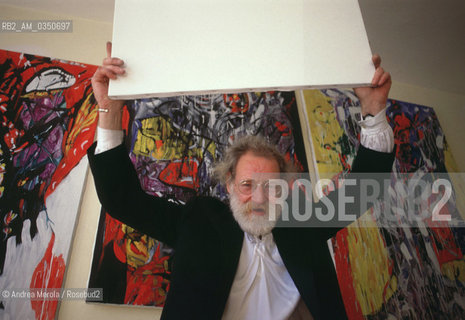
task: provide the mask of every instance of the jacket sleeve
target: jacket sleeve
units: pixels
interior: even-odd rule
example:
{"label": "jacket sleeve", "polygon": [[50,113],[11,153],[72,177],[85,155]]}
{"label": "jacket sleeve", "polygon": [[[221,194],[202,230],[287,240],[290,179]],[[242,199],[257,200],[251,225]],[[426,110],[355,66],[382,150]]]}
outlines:
{"label": "jacket sleeve", "polygon": [[98,197],[104,209],[113,217],[141,232],[157,239],[175,248],[177,236],[177,230],[184,216],[185,206],[173,203],[163,198],[155,197],[146,193],[141,186],[137,174],[133,165],[129,158],[127,151],[123,145],[99,154],[95,155],[95,150],[96,144],[94,143],[88,150],[88,157],[95,184]]}

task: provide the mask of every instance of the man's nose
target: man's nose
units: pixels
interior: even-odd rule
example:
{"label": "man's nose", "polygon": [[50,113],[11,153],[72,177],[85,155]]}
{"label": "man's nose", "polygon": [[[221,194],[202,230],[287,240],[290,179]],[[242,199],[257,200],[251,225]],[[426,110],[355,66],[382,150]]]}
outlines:
{"label": "man's nose", "polygon": [[262,185],[257,185],[257,186],[253,192],[252,195],[252,200],[256,203],[261,204],[266,202],[267,197],[266,197],[264,189]]}

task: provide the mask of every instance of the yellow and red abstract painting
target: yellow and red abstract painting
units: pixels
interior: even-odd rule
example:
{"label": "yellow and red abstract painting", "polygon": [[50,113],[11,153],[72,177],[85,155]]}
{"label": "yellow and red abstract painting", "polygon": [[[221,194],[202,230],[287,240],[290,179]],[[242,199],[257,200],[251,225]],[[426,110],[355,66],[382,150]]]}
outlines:
{"label": "yellow and red abstract painting", "polygon": [[[331,241],[340,288],[349,319],[461,319],[465,313],[465,230],[444,222],[427,219],[416,227],[378,225],[372,209],[356,222],[341,230]],[[357,124],[361,111],[358,100],[352,91],[328,89],[303,91],[300,106],[306,128],[310,156],[309,167],[314,170],[313,178],[336,179],[350,170],[359,142],[360,130]],[[417,175],[458,172],[437,117],[433,108],[395,100],[389,100],[386,115],[394,133],[396,156],[391,180],[399,179],[400,174]],[[454,209],[464,218],[463,198],[457,196],[454,200]],[[458,194],[463,191],[462,181],[451,175],[451,179]]]}

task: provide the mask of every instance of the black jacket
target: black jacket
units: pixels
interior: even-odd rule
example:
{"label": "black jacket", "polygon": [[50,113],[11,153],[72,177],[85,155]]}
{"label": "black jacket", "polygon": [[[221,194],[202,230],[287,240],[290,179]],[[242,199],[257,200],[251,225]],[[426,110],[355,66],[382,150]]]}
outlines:
{"label": "black jacket", "polygon": [[[198,197],[184,205],[177,205],[162,198],[153,197],[143,191],[133,166],[123,145],[95,156],[95,144],[87,151],[99,199],[103,206],[113,217],[142,232],[167,244],[175,249],[171,285],[162,315],[162,319],[220,319],[225,307],[239,261],[244,233],[234,219],[228,205],[212,197]],[[273,234],[279,253],[303,300],[315,319],[345,319],[346,315],[334,268],[327,245],[327,240],[337,230],[304,228],[274,228]],[[391,172],[394,154],[380,153],[361,147],[353,165],[353,171],[376,172]]]}

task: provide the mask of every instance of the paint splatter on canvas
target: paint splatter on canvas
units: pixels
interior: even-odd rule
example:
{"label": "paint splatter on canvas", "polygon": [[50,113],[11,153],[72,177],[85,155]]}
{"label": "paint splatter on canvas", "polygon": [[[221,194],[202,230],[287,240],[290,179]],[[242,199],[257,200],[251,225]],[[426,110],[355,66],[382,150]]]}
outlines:
{"label": "paint splatter on canvas", "polygon": [[[87,167],[86,161],[81,161],[93,140],[96,124],[96,112],[90,82],[96,67],[72,62],[0,50],[0,209],[2,232],[0,242],[0,285],[1,289],[23,288],[27,289],[42,288],[61,288]],[[0,318],[54,319],[59,301],[53,300],[7,299],[3,296],[0,303]]]}
{"label": "paint splatter on canvas", "polygon": [[[445,222],[424,221],[416,227],[378,228],[375,221],[369,219],[364,221],[359,221],[340,231],[332,241],[339,283],[348,315],[352,319],[461,319],[465,311],[465,261],[463,256],[465,241],[463,228],[452,228]],[[336,90],[306,91],[303,97],[305,111],[311,130],[312,148],[316,149],[313,161],[310,165],[321,176],[328,173],[331,179],[349,170],[358,144],[359,132],[355,123],[359,119],[360,109],[357,99],[352,92]],[[396,148],[396,159],[394,164],[392,182],[399,178],[401,173],[420,175],[427,172],[458,172],[438,120],[432,108],[389,99],[387,113],[388,120],[394,131]],[[334,162],[331,173],[323,164],[324,157],[330,157]],[[324,104],[329,113],[325,118],[312,116],[321,109]],[[455,199],[457,208],[461,208],[460,199]],[[326,137],[332,137],[328,143]],[[320,151],[324,156],[317,156]]]}
{"label": "paint splatter on canvas", "polygon": [[[261,134],[266,137],[280,149],[295,164],[305,170],[306,161],[298,119],[294,92],[264,92],[205,96],[187,96],[146,100],[137,100],[129,107],[130,117],[129,134],[126,140],[130,156],[145,191],[151,195],[167,197],[179,203],[184,203],[190,198],[197,195],[210,195],[226,200],[226,191],[211,179],[212,164],[221,157],[225,149],[237,136]],[[159,242],[118,223],[107,215],[102,214],[89,287],[103,287],[105,291],[112,292],[111,296],[104,297],[104,302],[131,304],[163,306],[166,293],[169,289],[172,249]],[[122,279],[117,284],[115,278]]]}

